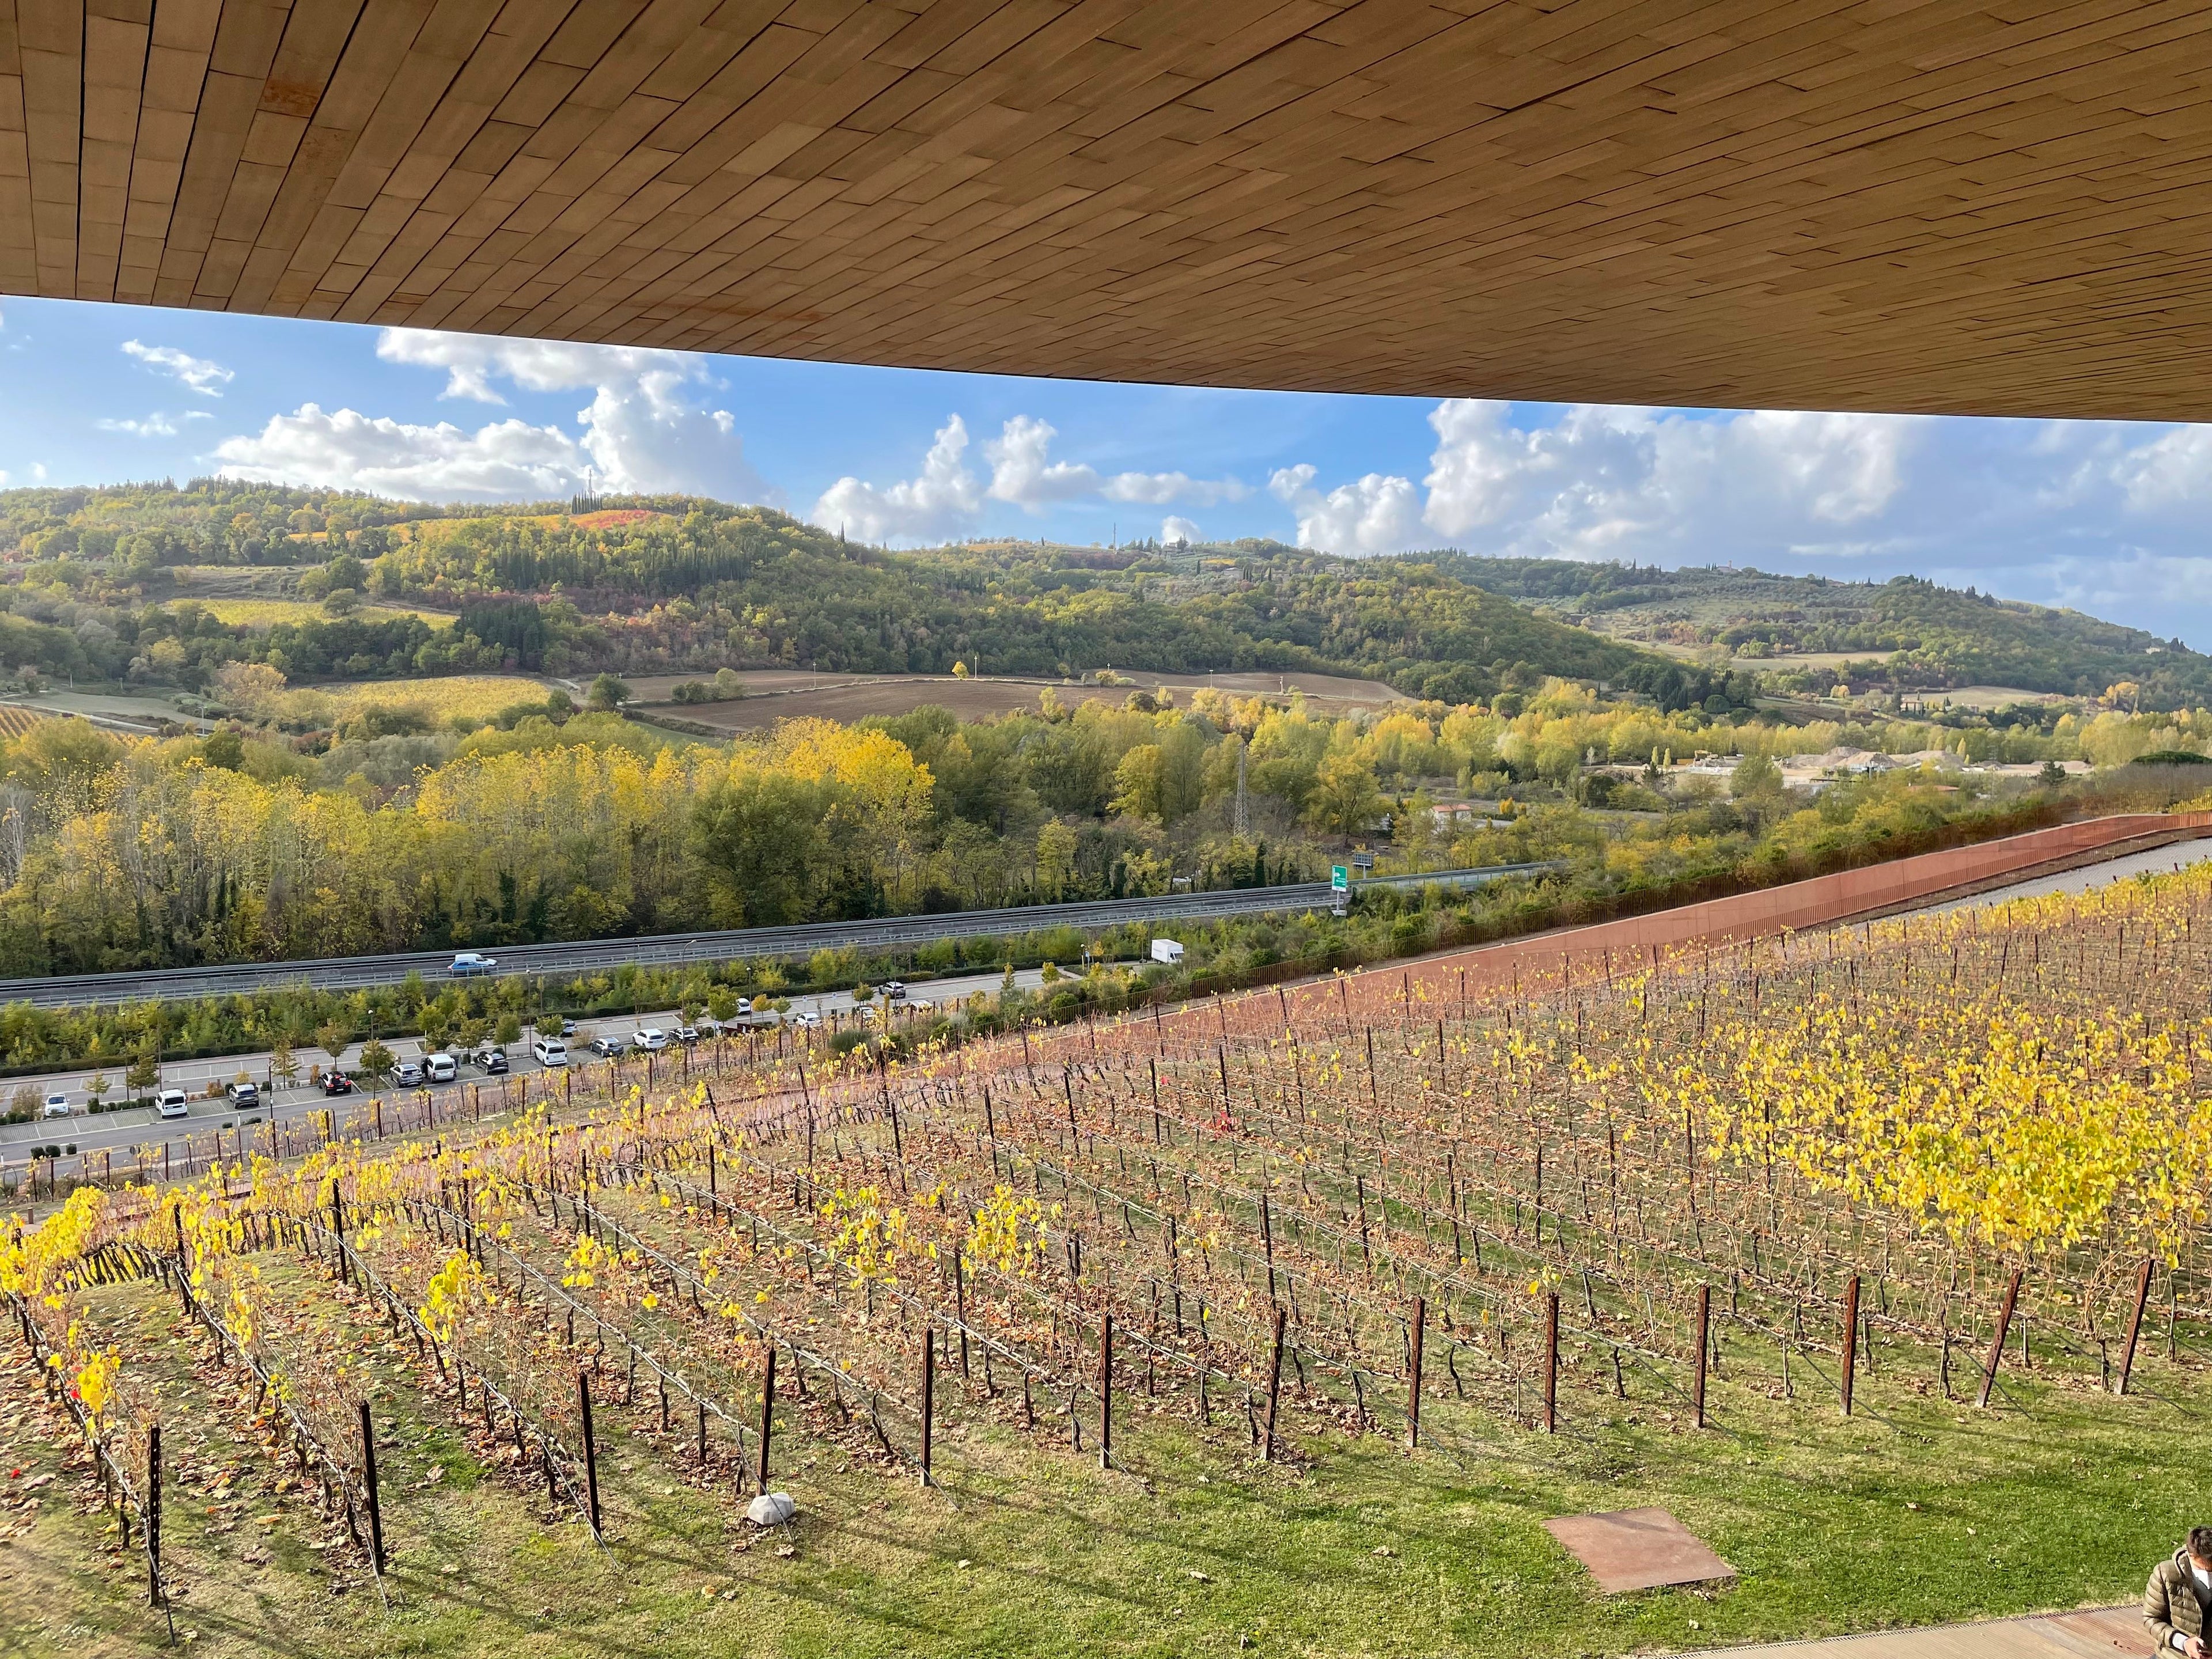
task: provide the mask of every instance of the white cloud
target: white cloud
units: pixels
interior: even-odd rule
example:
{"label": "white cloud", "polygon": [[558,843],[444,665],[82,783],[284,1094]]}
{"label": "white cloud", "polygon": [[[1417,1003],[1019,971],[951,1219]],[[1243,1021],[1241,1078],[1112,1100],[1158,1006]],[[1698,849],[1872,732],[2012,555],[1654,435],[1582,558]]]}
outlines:
{"label": "white cloud", "polygon": [[1459,399],[1439,404],[1428,418],[1436,433],[1424,520],[1431,530],[1481,552],[1576,557],[1688,556],[1714,534],[1768,547],[1860,545],[1904,485],[1904,463],[1924,422],[1905,416],[1761,411],[1711,417],[1625,408],[1570,407],[1553,426],[1516,427],[1503,403]]}
{"label": "white cloud", "polygon": [[191,390],[206,396],[218,398],[222,394],[218,388],[234,379],[234,372],[210,360],[195,357],[178,349],[166,346],[149,347],[135,338],[125,341],[120,348],[124,353],[146,364],[149,368],[170,375]]}
{"label": "white cloud", "polygon": [[1019,415],[1004,422],[1000,438],[986,441],[983,452],[994,468],[988,492],[991,497],[1036,511],[1054,502],[1070,501],[1098,492],[1103,481],[1089,465],[1048,462],[1047,450],[1057,430],[1046,422]]}
{"label": "white cloud", "polygon": [[1179,503],[1206,507],[1245,500],[1253,494],[1251,488],[1233,477],[1215,480],[1194,479],[1181,471],[1156,473],[1125,471],[1105,480],[1100,493],[1111,501],[1157,506]]}
{"label": "white cloud", "polygon": [[1304,464],[1273,473],[1269,490],[1295,510],[1298,545],[1342,555],[1367,556],[1399,552],[1423,544],[1420,506],[1412,480],[1400,476],[1371,473],[1325,494],[1313,486],[1317,469]]}
{"label": "white cloud", "polygon": [[494,376],[507,379],[527,392],[543,392],[601,386],[655,374],[672,376],[672,383],[707,378],[703,361],[693,354],[659,349],[612,346],[474,335],[441,331],[388,328],[380,333],[376,355],[389,362],[447,369],[447,385],[441,396],[499,404],[506,401],[489,384]]}
{"label": "white cloud", "polygon": [[596,345],[394,328],[382,331],[376,350],[385,361],[447,370],[447,385],[441,395],[501,404],[505,401],[490,382],[499,377],[531,393],[592,389],[593,402],[574,414],[597,486],[615,493],[692,493],[739,501],[777,501],[781,498],[748,463],[732,411],[699,407],[684,394],[687,387],[710,380],[708,362],[694,354],[654,349]]}
{"label": "white cloud", "polygon": [[2122,451],[2108,464],[2108,476],[2123,492],[2127,506],[2138,513],[2160,514],[2172,508],[2200,507],[2212,494],[2212,426],[2193,425],[2174,428],[2145,444]]}
{"label": "white cloud", "polygon": [[1024,415],[1006,421],[1000,438],[985,442],[984,454],[993,465],[988,496],[1039,513],[1050,505],[1097,495],[1109,501],[1156,506],[1183,503],[1206,507],[1247,498],[1251,489],[1234,477],[1210,480],[1194,479],[1182,471],[1155,473],[1127,471],[1108,476],[1087,464],[1048,461],[1048,446],[1059,434],[1049,423]]}
{"label": "white cloud", "polygon": [[143,437],[167,437],[175,435],[179,429],[165,412],[155,411],[143,420],[100,418],[94,423],[98,429]]}
{"label": "white cloud", "polygon": [[950,538],[970,527],[983,508],[983,485],[963,463],[969,438],[963,419],[956,412],[937,431],[919,476],[881,489],[848,475],[839,479],[817,501],[811,518],[817,524],[870,542],[921,541]]}
{"label": "white cloud", "polygon": [[585,458],[578,444],[556,427],[535,427],[518,420],[503,421],[469,434],[447,422],[428,427],[369,417],[346,408],[330,414],[309,402],[291,415],[272,416],[260,434],[227,439],[216,450],[224,477],[351,489],[410,498],[526,501],[571,494],[581,482]]}
{"label": "white cloud", "polygon": [[431,331],[386,329],[377,351],[386,361],[449,371],[445,395],[503,404],[490,381],[496,376],[532,393],[592,389],[592,402],[574,414],[581,436],[518,420],[495,422],[468,434],[452,424],[418,425],[304,404],[294,416],[273,417],[261,434],[228,440],[216,451],[228,474],[444,499],[534,500],[574,493],[587,484],[617,494],[689,493],[739,501],[776,501],[778,495],[749,464],[731,411],[697,406],[685,389],[708,378],[703,360],[679,352],[501,339]]}
{"label": "white cloud", "polygon": [[1187,518],[1171,514],[1164,519],[1160,534],[1163,544],[1174,543],[1197,544],[1201,538],[1200,526]]}

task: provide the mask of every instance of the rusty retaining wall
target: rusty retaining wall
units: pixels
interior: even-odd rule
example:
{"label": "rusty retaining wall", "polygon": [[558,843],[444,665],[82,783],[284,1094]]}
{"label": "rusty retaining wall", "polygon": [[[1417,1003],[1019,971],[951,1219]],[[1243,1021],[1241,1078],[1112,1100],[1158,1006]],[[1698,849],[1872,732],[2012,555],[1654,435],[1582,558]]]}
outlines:
{"label": "rusty retaining wall", "polygon": [[1557,931],[1430,958],[1416,964],[1374,969],[1350,975],[1340,987],[1306,987],[1304,995],[1376,1004],[1407,995],[1456,994],[1460,988],[1551,976],[1602,963],[1609,969],[1643,966],[1683,947],[1808,928],[1881,912],[2105,850],[2212,835],[2212,812],[2124,814],[2080,821],[1604,923]]}

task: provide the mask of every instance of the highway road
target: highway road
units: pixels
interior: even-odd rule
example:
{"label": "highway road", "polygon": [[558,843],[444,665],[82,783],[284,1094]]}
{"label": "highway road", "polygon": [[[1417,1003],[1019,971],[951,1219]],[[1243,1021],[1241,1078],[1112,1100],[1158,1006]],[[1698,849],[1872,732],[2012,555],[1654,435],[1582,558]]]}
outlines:
{"label": "highway road", "polygon": [[[662,966],[767,957],[803,959],[824,948],[904,949],[945,939],[1018,935],[1067,925],[1091,933],[1134,921],[1156,922],[1324,908],[1332,902],[1328,882],[754,929],[487,948],[497,963],[494,976],[566,977],[632,963]],[[412,973],[434,981],[447,979],[455,952],[441,951],[269,963],[250,963],[81,975],[0,980],[0,1002],[21,1001],[41,1006],[108,1006],[149,999],[183,1000],[299,985],[343,990],[398,984]],[[1540,863],[1372,878],[1355,883],[1355,890],[1437,884],[1470,887],[1558,866]]]}

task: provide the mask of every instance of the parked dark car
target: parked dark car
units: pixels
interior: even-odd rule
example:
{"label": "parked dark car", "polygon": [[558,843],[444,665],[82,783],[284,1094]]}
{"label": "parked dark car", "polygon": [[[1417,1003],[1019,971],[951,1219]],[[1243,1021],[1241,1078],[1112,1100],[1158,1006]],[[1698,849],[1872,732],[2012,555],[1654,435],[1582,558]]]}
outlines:
{"label": "parked dark car", "polygon": [[343,1096],[355,1092],[356,1085],[351,1078],[343,1072],[333,1068],[324,1073],[320,1080],[321,1091],[328,1097]]}
{"label": "parked dark car", "polygon": [[600,1036],[593,1039],[588,1045],[590,1052],[603,1058],[617,1058],[628,1052],[629,1044],[623,1038],[614,1036]]}
{"label": "parked dark car", "polygon": [[389,1073],[390,1080],[395,1087],[415,1088],[424,1086],[425,1071],[422,1061],[415,1059],[405,1059],[395,1061]]}
{"label": "parked dark car", "polygon": [[471,1063],[487,1074],[507,1073],[510,1068],[508,1057],[504,1048],[495,1045],[486,1045],[470,1056]]}

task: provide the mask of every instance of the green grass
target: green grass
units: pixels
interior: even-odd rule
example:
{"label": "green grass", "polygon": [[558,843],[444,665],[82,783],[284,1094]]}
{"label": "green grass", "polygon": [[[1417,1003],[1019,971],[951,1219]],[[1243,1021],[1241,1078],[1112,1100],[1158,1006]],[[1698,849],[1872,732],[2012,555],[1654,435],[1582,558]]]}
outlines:
{"label": "green grass", "polygon": [[[1313,1431],[1322,1419],[1287,1413],[1310,1462],[1303,1474],[1254,1463],[1239,1418],[1212,1431],[1133,1408],[1119,1431],[1120,1471],[953,1409],[941,1443],[939,1490],[877,1470],[793,1420],[780,1429],[778,1480],[805,1509],[791,1534],[754,1538],[726,1491],[702,1488],[685,1459],[653,1443],[649,1413],[604,1407],[602,1466],[611,1552],[602,1556],[575,1521],[482,1464],[394,1353],[377,1356],[388,1535],[398,1554],[388,1614],[356,1569],[334,1595],[312,1510],[291,1498],[278,1526],[216,1533],[202,1499],[173,1500],[172,1553],[187,1589],[176,1617],[196,1654],[513,1655],[1598,1655],[1835,1633],[2128,1599],[2201,1510],[2192,1461],[2171,1455],[2190,1418],[2147,1393],[2114,1401],[2073,1382],[2014,1382],[2015,1399],[1989,1413],[1943,1400],[1887,1358],[1851,1422],[1804,1395],[1789,1407],[1738,1381],[1715,1387],[1716,1431],[1688,1431],[1663,1401],[1577,1391],[1565,1401],[1573,1432],[1551,1438],[1435,1410],[1440,1431],[1481,1437],[1481,1452],[1405,1454],[1383,1437]],[[164,1633],[131,1565],[103,1551],[99,1518],[73,1511],[58,1480],[25,1531],[0,1547],[0,1654],[87,1656],[142,1651]],[[1728,1587],[1601,1597],[1540,1524],[1550,1515],[1664,1504],[1740,1570]],[[6,1467],[59,1471],[63,1445],[20,1366],[7,1374]],[[206,1373],[175,1385],[173,1434],[209,1431]],[[2146,1388],[2203,1406],[2198,1378],[2154,1358],[2138,1373]],[[233,1523],[269,1510],[267,1464],[243,1478]]]}

